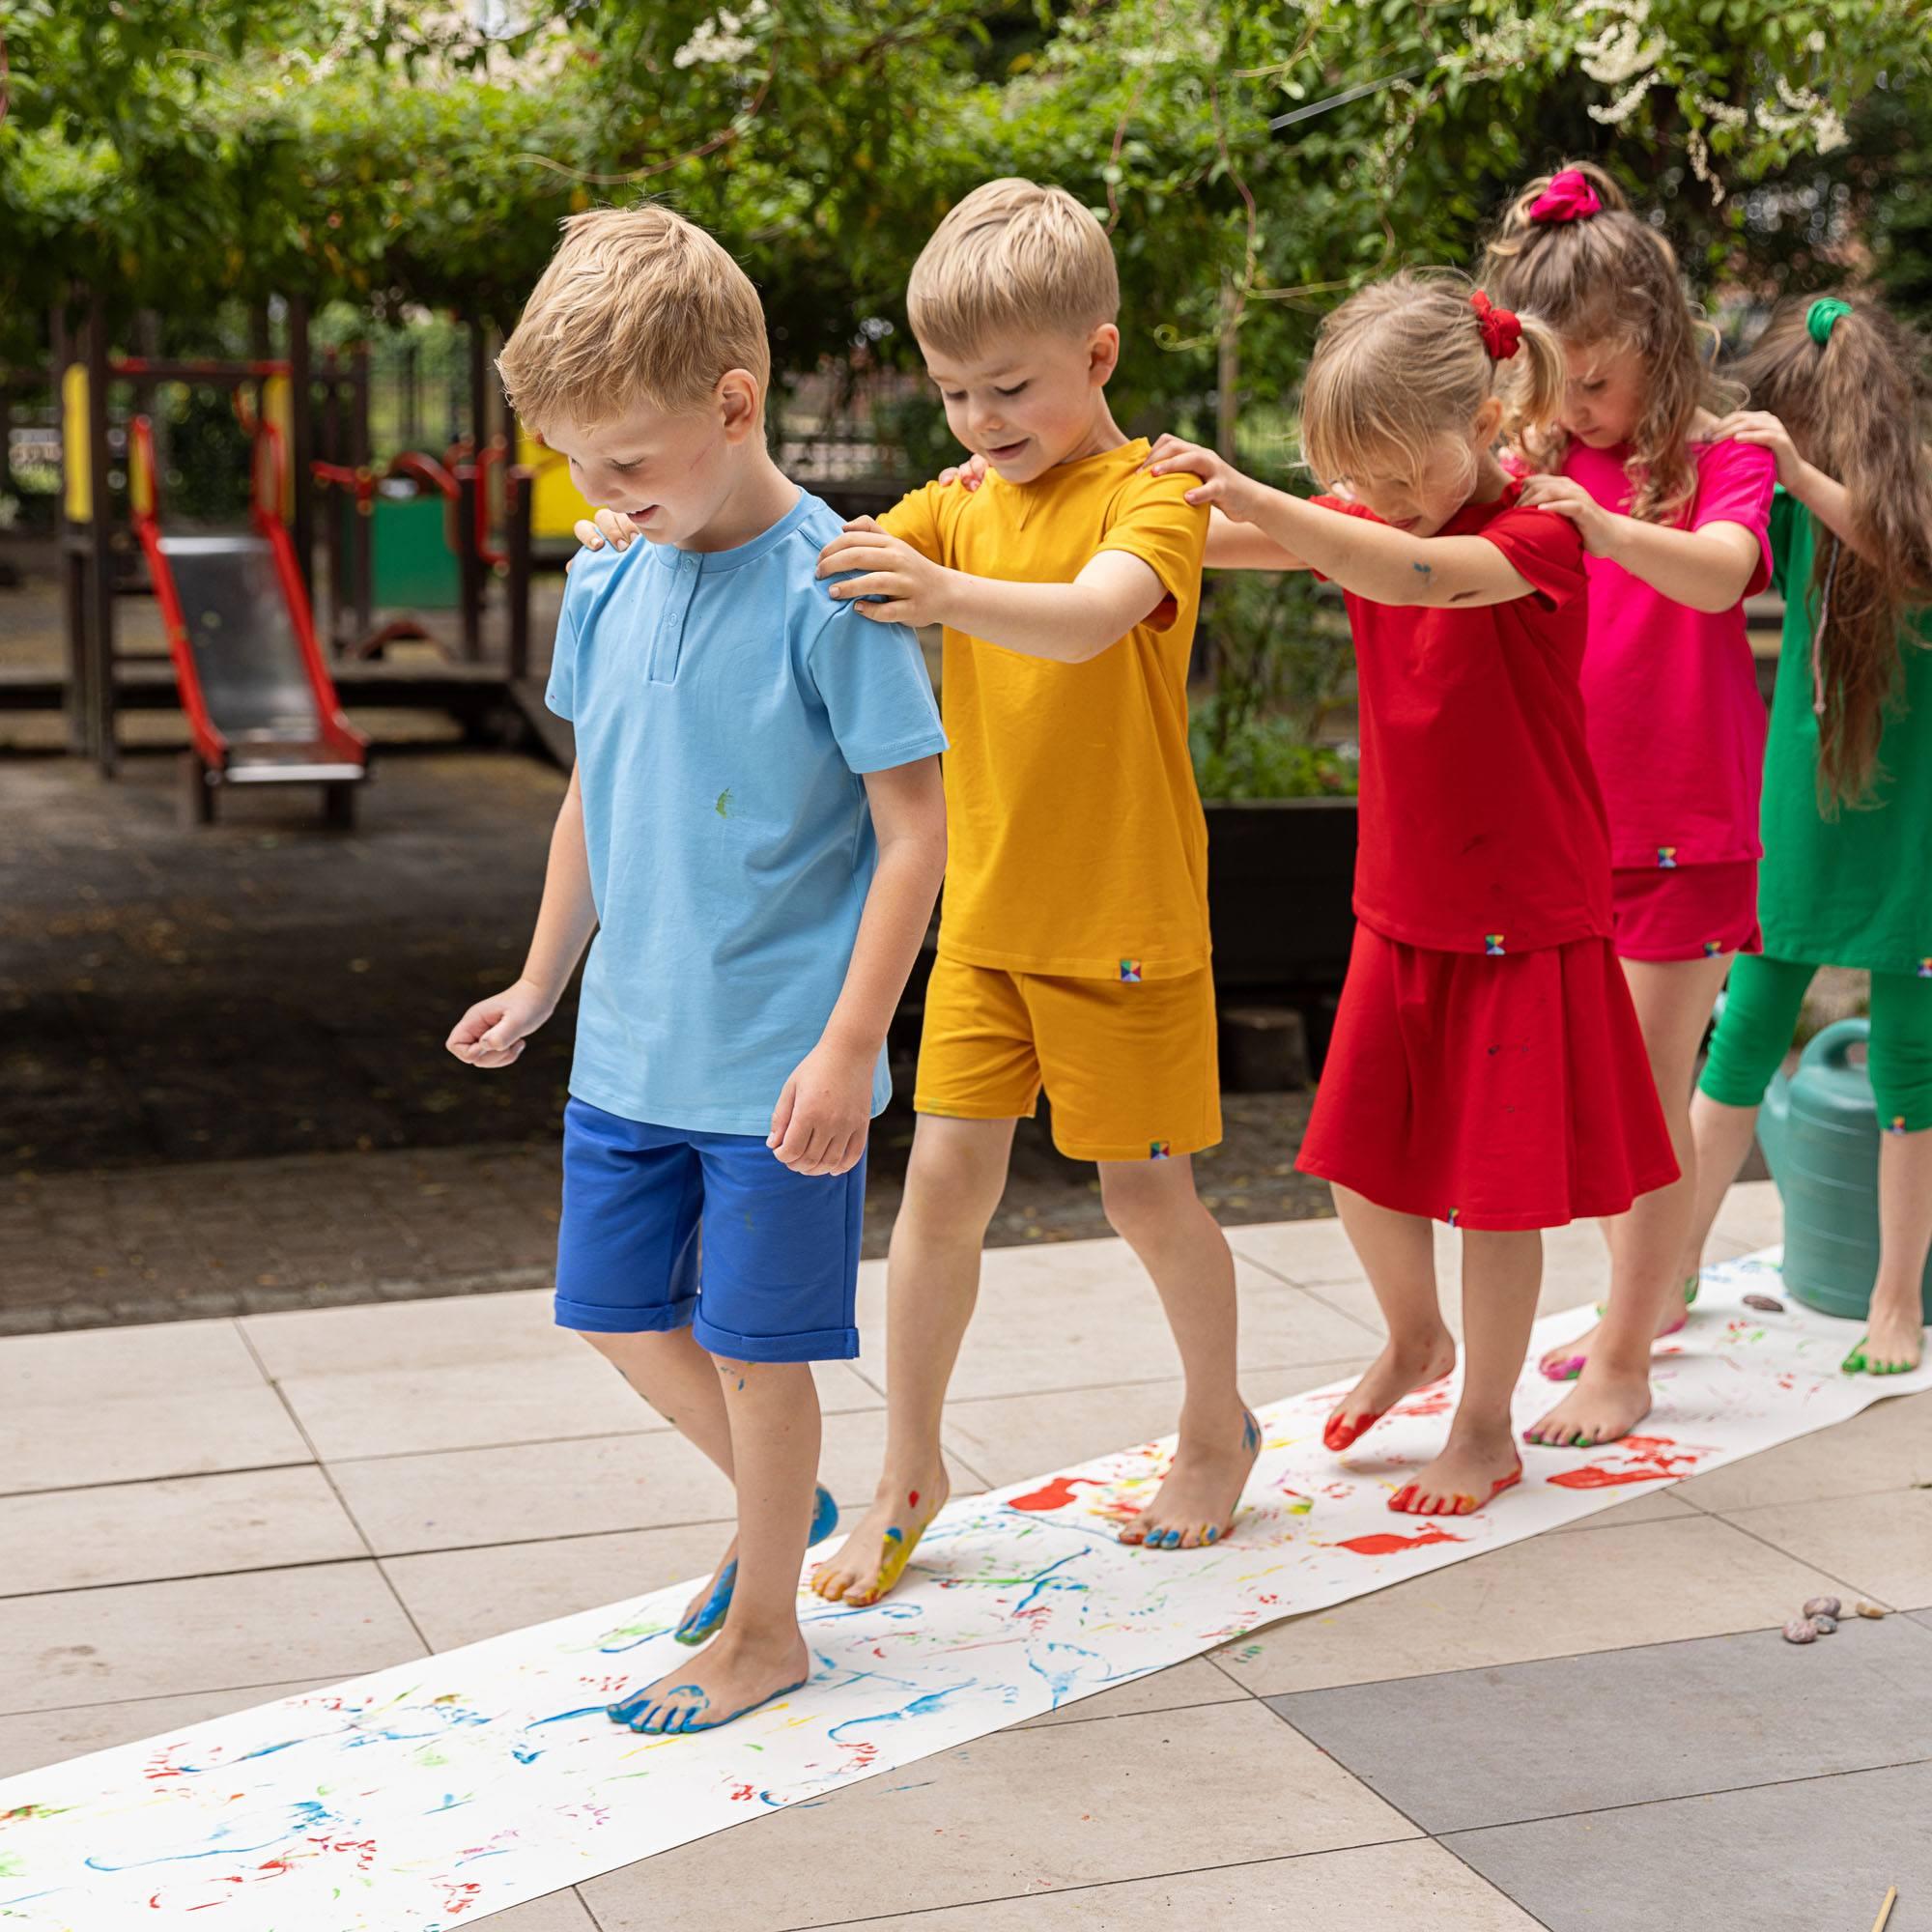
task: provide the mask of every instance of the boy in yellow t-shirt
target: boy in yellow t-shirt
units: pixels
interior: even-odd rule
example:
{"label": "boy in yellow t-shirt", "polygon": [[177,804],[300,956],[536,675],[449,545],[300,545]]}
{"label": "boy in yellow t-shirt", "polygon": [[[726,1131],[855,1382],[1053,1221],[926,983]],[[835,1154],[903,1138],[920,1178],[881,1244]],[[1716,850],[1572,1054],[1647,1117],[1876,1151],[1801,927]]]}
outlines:
{"label": "boy in yellow t-shirt", "polygon": [[[1123,436],[1104,398],[1119,355],[1119,283],[1106,233],[1065,191],[1009,179],[981,185],[947,214],[913,269],[906,298],[912,326],[956,438],[990,466],[978,491],[928,484],[881,518],[853,521],[820,556],[820,575],[857,572],[831,588],[878,621],[943,624],[949,862],[916,1087],[917,1129],[889,1263],[887,1462],[871,1508],[811,1579],[821,1597],[864,1605],[891,1590],[949,1491],[940,1435],[945,1392],[977,1295],[982,1238],[1004,1188],[1015,1123],[1048,1092],[1056,1146],[1096,1165],[1106,1213],[1154,1278],[1186,1375],[1176,1459],[1157,1493],[1120,1533],[1151,1548],[1189,1548],[1226,1536],[1260,1442],[1236,1382],[1236,1279],[1226,1238],[1196,1194],[1189,1156],[1221,1137],[1206,885],[1207,831],[1188,758],[1186,684],[1208,517],[1183,500],[1192,478],[1147,475],[1148,442]],[[621,521],[604,516],[604,533],[622,541]]]}

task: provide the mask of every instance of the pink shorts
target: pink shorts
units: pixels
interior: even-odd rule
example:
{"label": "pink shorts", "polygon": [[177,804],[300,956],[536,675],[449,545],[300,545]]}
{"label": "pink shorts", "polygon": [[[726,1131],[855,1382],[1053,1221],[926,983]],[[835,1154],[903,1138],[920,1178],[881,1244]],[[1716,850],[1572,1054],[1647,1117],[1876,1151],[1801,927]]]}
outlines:
{"label": "pink shorts", "polygon": [[1757,861],[1750,860],[1673,867],[1617,868],[1612,872],[1614,950],[1620,958],[1653,962],[1690,960],[1737,952],[1760,953],[1762,943],[1756,913]]}

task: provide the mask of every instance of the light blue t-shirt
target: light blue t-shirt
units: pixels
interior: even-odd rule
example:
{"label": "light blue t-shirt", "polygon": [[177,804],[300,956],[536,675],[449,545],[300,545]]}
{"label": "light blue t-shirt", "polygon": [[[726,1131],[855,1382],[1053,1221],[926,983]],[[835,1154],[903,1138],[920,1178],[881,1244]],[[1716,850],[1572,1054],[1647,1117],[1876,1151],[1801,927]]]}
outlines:
{"label": "light blue t-shirt", "polygon": [[[824,501],[804,492],[788,515],[744,547],[702,554],[648,543],[579,555],[563,600],[546,703],[575,726],[589,873],[600,924],[583,974],[571,1094],[605,1112],[658,1125],[764,1137],[785,1080],[817,1042],[842,986],[878,852],[861,775],[912,762],[946,749],[936,703],[916,638],[906,627],[879,625],[834,599],[813,574],[820,550],[842,526]],[[883,1051],[873,1081],[872,1112],[882,1111],[892,1091]]]}

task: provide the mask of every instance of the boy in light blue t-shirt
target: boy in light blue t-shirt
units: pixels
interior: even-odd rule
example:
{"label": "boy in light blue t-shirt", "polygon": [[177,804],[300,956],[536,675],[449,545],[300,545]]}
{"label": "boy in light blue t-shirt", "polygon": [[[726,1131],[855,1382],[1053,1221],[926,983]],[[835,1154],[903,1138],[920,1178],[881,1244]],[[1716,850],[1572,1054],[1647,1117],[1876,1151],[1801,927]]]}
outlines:
{"label": "boy in light blue t-shirt", "polygon": [[561,612],[546,701],[576,727],[578,761],[557,821],[532,948],[520,980],[464,1015],[447,1045],[470,1065],[506,1067],[552,1011],[587,944],[565,1133],[555,1320],[584,1336],[737,1486],[739,1536],[675,1634],[704,1653],[613,1704],[613,1719],[649,1733],[708,1730],[801,1685],[810,1672],[794,1603],[806,1549],[837,1521],[831,1497],[814,1487],[821,1428],[810,1362],[858,1353],[854,1310],[868,1122],[888,1101],[885,1033],[928,923],[945,865],[939,715],[915,638],[906,629],[850,647],[857,616],[813,575],[838,516],[782,476],[766,452],[761,415],[770,358],[753,285],[714,240],[665,209],[649,207],[575,216],[498,363],[519,413],[569,461],[585,497],[627,512],[648,542],[578,560]]}

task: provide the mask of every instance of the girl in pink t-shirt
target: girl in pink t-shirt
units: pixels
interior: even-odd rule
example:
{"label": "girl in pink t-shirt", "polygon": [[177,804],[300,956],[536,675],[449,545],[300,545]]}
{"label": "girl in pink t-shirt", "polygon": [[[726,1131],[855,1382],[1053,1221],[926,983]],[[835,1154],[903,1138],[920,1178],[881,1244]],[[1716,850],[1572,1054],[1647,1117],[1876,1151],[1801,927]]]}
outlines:
{"label": "girl in pink t-shirt", "polygon": [[1526,1436],[1548,1445],[1590,1446],[1627,1435],[1649,1412],[1652,1341],[1683,1325],[1695,1286],[1679,1268],[1695,1208],[1695,1157],[1689,1105],[1696,1054],[1733,955],[1760,951],[1755,903],[1759,790],[1766,728],[1742,603],[1770,580],[1768,526],[1776,466],[1765,450],[1711,436],[1739,397],[1712,376],[1669,245],[1601,170],[1583,165],[1534,181],[1512,202],[1489,246],[1484,277],[1502,302],[1546,319],[1562,337],[1569,379],[1556,434],[1525,441],[1526,501],[1572,518],[1589,554],[1589,634],[1582,674],[1588,741],[1610,818],[1614,943],[1635,1005],[1682,1176],[1606,1225],[1612,1276],[1605,1318],[1593,1333],[1544,1357],[1545,1375],[1577,1384]]}

